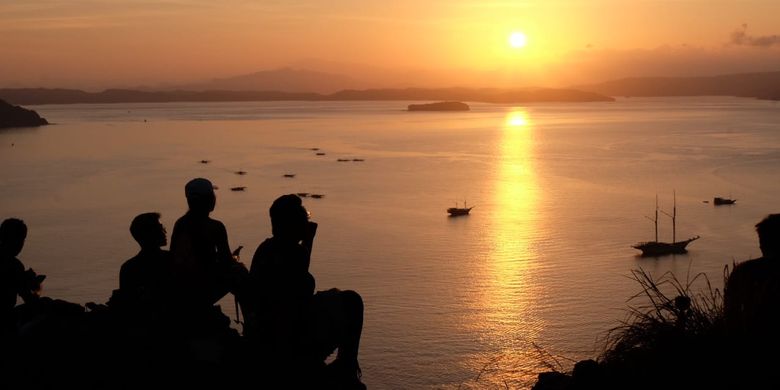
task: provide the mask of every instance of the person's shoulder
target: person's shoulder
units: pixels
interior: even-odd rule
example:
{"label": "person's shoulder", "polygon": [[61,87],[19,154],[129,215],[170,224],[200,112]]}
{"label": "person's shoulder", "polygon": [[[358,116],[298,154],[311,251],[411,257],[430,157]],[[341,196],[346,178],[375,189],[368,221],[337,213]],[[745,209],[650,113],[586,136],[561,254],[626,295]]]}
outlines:
{"label": "person's shoulder", "polygon": [[756,271],[767,267],[770,263],[764,257],[752,259],[736,264],[732,273],[737,273],[756,272]]}
{"label": "person's shoulder", "polygon": [[273,249],[275,245],[274,243],[274,239],[272,238],[267,238],[262,242],[260,243],[255,251],[254,257],[256,257],[260,255]]}
{"label": "person's shoulder", "polygon": [[769,272],[775,272],[779,269],[780,263],[762,257],[748,260],[737,264],[728,276],[729,283],[732,284],[736,281],[741,281],[747,279],[754,279],[767,277]]}
{"label": "person's shoulder", "polygon": [[129,259],[123,263],[120,267],[119,273],[120,277],[120,284],[122,283],[122,279],[131,275],[137,273],[140,266],[138,256],[136,256],[130,259]]}
{"label": "person's shoulder", "polygon": [[130,269],[136,267],[142,261],[142,257],[140,253],[135,256],[127,260],[121,265],[120,270],[123,269]]}
{"label": "person's shoulder", "polygon": [[186,224],[189,219],[189,214],[187,213],[178,218],[174,224],[174,228],[172,229],[176,230],[178,228],[176,227],[180,227],[185,224]]}
{"label": "person's shoulder", "polygon": [[252,265],[261,262],[263,257],[265,257],[268,253],[273,252],[274,242],[273,238],[268,238],[261,242],[258,246],[255,251],[253,255],[252,261]]}
{"label": "person's shoulder", "polygon": [[222,230],[226,230],[225,225],[219,220],[209,217],[207,219],[209,225],[213,228],[219,229]]}
{"label": "person's shoulder", "polygon": [[2,263],[2,268],[7,272],[14,274],[16,274],[24,272],[24,265],[17,257],[13,256],[9,256],[7,259],[3,259],[0,263]]}

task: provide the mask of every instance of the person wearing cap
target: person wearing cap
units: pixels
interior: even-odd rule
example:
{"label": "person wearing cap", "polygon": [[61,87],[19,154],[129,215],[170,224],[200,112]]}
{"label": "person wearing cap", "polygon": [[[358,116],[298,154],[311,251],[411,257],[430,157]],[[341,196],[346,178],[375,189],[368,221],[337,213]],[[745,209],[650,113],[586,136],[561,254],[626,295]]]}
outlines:
{"label": "person wearing cap", "polygon": [[242,270],[246,273],[245,267],[234,259],[229,246],[227,232],[223,223],[209,217],[216,204],[216,197],[212,183],[205,178],[197,178],[188,182],[185,187],[185,193],[189,209],[186,214],[176,221],[171,236],[170,250],[173,262],[173,270],[177,300],[184,311],[188,314],[207,313],[211,312],[214,305],[229,292],[234,289],[235,275]]}

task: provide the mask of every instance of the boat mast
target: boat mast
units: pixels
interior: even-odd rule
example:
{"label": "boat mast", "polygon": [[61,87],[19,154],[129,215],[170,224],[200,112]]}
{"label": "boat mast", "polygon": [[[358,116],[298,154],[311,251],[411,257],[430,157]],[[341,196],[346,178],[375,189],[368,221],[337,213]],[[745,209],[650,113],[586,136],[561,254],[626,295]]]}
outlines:
{"label": "boat mast", "polygon": [[655,230],[655,241],[657,244],[658,240],[658,214],[659,210],[658,203],[658,196],[656,193],[656,203],[655,214],[654,218],[651,218],[647,216],[644,217],[654,222]]}
{"label": "boat mast", "polygon": [[672,218],[673,224],[673,240],[672,244],[676,242],[676,191],[677,190],[673,191],[673,214]]}
{"label": "boat mast", "polygon": [[673,227],[672,225],[673,234],[673,238],[672,243],[676,243],[676,189],[673,193],[673,212],[674,213],[670,214],[662,210],[660,211],[664,214],[668,216],[672,219]]}
{"label": "boat mast", "polygon": [[655,215],[653,220],[655,229],[655,242],[658,242],[658,209],[659,211],[658,204],[658,196],[656,193],[656,200]]}

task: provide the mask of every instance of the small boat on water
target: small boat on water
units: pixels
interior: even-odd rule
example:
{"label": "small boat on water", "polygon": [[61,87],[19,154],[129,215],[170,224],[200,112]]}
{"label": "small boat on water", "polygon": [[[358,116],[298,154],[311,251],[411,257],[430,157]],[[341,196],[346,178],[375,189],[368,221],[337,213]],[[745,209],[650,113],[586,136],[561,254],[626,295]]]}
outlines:
{"label": "small boat on water", "polygon": [[283,177],[288,178],[294,178],[295,176],[295,174],[284,174]]}
{"label": "small boat on water", "polygon": [[210,160],[200,160],[199,162],[202,164],[206,164],[210,163]]}
{"label": "small boat on water", "polygon": [[634,248],[642,251],[641,257],[655,257],[673,254],[682,254],[687,252],[687,245],[701,237],[698,235],[683,241],[676,242],[676,195],[673,208],[673,213],[670,215],[662,211],[661,212],[672,218],[673,234],[672,232],[673,239],[671,243],[661,242],[658,241],[658,213],[659,211],[657,197],[656,200],[656,205],[655,216],[652,220],[655,225],[655,241],[640,242],[632,246]]}
{"label": "small boat on water", "polygon": [[471,212],[469,211],[475,206],[469,207],[467,207],[465,200],[464,202],[464,206],[462,207],[458,207],[457,202],[455,207],[448,208],[447,211],[450,216],[458,216],[467,215]]}
{"label": "small boat on water", "polygon": [[319,156],[323,156],[327,154],[323,152],[322,152],[317,152],[316,155]]}
{"label": "small boat on water", "polygon": [[355,158],[351,160],[354,162],[361,162],[365,161],[364,159],[360,158]]}
{"label": "small boat on water", "polygon": [[713,205],[731,205],[735,203],[737,199],[724,198],[718,197],[714,197],[713,200]]}
{"label": "small boat on water", "polygon": [[240,186],[236,187],[231,187],[231,191],[245,191],[246,187],[244,186]]}
{"label": "small boat on water", "polygon": [[340,158],[336,160],[338,161],[336,162],[347,162],[351,161],[350,159],[346,159]]}
{"label": "small boat on water", "polygon": [[237,171],[233,172],[238,175],[246,175],[247,172],[242,170]]}

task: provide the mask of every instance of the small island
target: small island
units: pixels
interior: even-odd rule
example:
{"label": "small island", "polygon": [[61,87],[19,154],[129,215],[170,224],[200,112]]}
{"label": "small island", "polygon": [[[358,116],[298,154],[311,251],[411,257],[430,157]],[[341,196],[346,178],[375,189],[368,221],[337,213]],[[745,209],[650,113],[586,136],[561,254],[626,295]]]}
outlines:
{"label": "small island", "polygon": [[439,102],[424,104],[412,104],[408,105],[408,111],[469,111],[470,107],[465,103],[461,102],[449,101]]}
{"label": "small island", "polygon": [[12,105],[0,99],[0,128],[21,127],[35,127],[49,124],[47,120],[39,116],[35,111]]}

